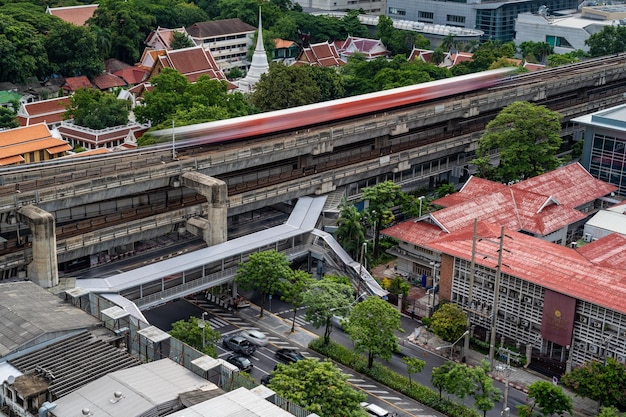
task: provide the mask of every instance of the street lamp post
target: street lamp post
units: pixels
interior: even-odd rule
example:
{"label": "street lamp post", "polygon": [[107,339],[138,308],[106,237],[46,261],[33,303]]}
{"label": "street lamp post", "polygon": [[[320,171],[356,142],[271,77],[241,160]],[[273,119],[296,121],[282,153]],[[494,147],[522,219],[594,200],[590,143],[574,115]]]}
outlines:
{"label": "street lamp post", "polygon": [[418,197],[419,203],[419,216],[417,217],[421,217],[422,213],[422,200],[426,197],[424,196],[420,196]]}
{"label": "street lamp post", "polygon": [[437,270],[440,266],[440,264],[434,261],[432,261],[429,263],[432,268],[432,277],[433,279],[431,295],[432,297],[432,304],[430,303],[430,299],[429,297],[429,302],[432,306],[433,311],[434,311],[436,304],[436,300],[437,284],[438,286],[436,274],[437,276]]}
{"label": "street lamp post", "polygon": [[505,376],[505,389],[503,399],[503,409],[501,413],[502,417],[508,417],[510,412],[510,408],[508,406],[509,380],[510,375],[512,371],[510,364],[511,355],[519,356],[519,353],[513,352],[511,350],[504,348],[500,348],[500,351],[507,353],[507,360],[506,365],[498,365],[497,370],[498,371]]}
{"label": "street lamp post", "polygon": [[203,312],[202,315],[201,322],[199,322],[199,326],[202,330],[202,347],[204,350],[205,346],[205,325],[206,327],[205,319],[205,315],[209,314],[207,312]]}
{"label": "street lamp post", "polygon": [[450,354],[449,359],[452,360],[453,354],[454,346],[467,335],[469,334],[469,330],[466,330],[455,342],[450,345],[440,346],[436,347],[436,350],[442,350],[440,349],[450,348]]}

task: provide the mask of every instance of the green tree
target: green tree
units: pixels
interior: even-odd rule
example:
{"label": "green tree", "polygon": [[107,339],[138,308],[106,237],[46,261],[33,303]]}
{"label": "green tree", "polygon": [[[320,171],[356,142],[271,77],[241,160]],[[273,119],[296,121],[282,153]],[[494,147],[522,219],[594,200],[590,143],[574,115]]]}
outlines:
{"label": "green tree", "polygon": [[493,380],[489,374],[490,364],[486,361],[484,359],[478,367],[470,368],[473,374],[474,384],[474,389],[471,391],[475,401],[474,406],[483,412],[483,417],[486,417],[487,412],[495,407],[495,402],[502,400],[502,395],[501,391],[493,386]]}
{"label": "green tree", "polygon": [[352,287],[347,285],[336,282],[330,279],[323,279],[312,284],[304,294],[303,303],[306,307],[306,320],[311,322],[314,327],[319,328],[325,325],[324,338],[324,345],[330,343],[330,335],[332,331],[331,319],[333,315],[345,314],[349,311],[352,304]]}
{"label": "green tree", "polygon": [[578,51],[571,52],[564,54],[551,54],[547,56],[547,62],[549,67],[556,67],[562,65],[578,62],[584,58],[586,54],[581,50],[576,50]]}
{"label": "green tree", "polygon": [[442,400],[442,393],[446,388],[448,386],[450,377],[451,371],[456,365],[454,362],[448,361],[438,367],[434,367],[431,373],[431,384],[438,390],[439,394],[439,399]]}
{"label": "green tree", "polygon": [[467,316],[463,310],[458,305],[450,303],[444,303],[438,310],[433,313],[430,326],[434,333],[442,339],[449,342],[457,341],[467,329]]}
{"label": "green tree", "polygon": [[90,26],[90,30],[91,30],[95,37],[95,43],[96,47],[99,52],[101,57],[105,58],[108,57],[112,47],[112,36],[110,28],[101,28],[97,26]]}
{"label": "green tree", "polygon": [[170,47],[175,50],[180,49],[186,48],[194,46],[193,42],[189,37],[184,34],[180,32],[174,32],[172,36],[172,40],[170,44]]}
{"label": "green tree", "polygon": [[[563,141],[560,136],[561,126],[559,113],[552,111],[545,107],[521,101],[514,103],[504,108],[488,125],[478,144],[476,152],[476,158],[472,161],[478,168],[480,175],[495,180],[500,180],[505,182],[523,179],[536,176],[558,167],[560,162],[556,154]],[[498,167],[492,167],[489,163],[489,156],[492,149],[498,149],[500,154],[500,163]]]}
{"label": "green tree", "polygon": [[292,272],[289,262],[284,254],[275,250],[269,250],[269,251],[250,253],[249,260],[240,264],[235,276],[235,280],[244,290],[254,290],[259,292],[262,297],[260,317],[263,317],[265,303],[268,295],[273,295],[280,287],[280,281],[291,276]]}
{"label": "green tree", "polygon": [[279,283],[279,290],[281,293],[281,300],[282,300],[291,304],[293,309],[292,327],[291,330],[292,334],[295,330],[295,323],[297,311],[303,304],[305,291],[313,284],[314,280],[308,272],[301,270],[295,270]]}
{"label": "green tree", "polygon": [[347,14],[341,19],[343,24],[343,30],[348,34],[354,37],[368,38],[370,35],[369,31],[367,27],[361,23],[358,17],[360,13],[358,10],[348,10]]}
{"label": "green tree", "polygon": [[104,0],[99,2],[99,6],[94,13],[93,17],[88,20],[89,26],[97,26],[103,29],[109,29],[111,32],[111,55],[116,58],[133,65],[139,58],[143,47],[143,43],[151,31],[156,25],[156,19],[149,9],[149,3],[145,3],[141,0],[132,0],[128,1],[114,0]]}
{"label": "green tree", "polygon": [[47,73],[48,62],[46,50],[44,44],[44,38],[38,34],[36,28],[27,23],[21,22],[8,15],[4,14],[0,10],[0,50],[2,53],[2,65],[0,65],[0,81],[8,81],[16,83],[21,83],[26,81],[29,77],[36,76],[40,76]]}
{"label": "green tree", "polygon": [[401,187],[392,181],[385,181],[370,187],[362,189],[362,199],[370,201],[367,211],[370,222],[374,227],[374,256],[378,256],[379,252],[379,244],[380,230],[392,222],[394,218],[391,209],[399,203]]}
{"label": "green tree", "polygon": [[518,405],[517,407],[520,417],[527,417],[532,416],[536,406],[540,415],[548,417],[555,414],[562,417],[566,412],[573,416],[572,400],[563,390],[562,388],[546,381],[537,381],[529,385],[528,390],[528,398],[532,400],[531,405]]}
{"label": "green tree", "polygon": [[65,113],[64,118],[68,119],[73,118],[75,124],[97,130],[103,129],[109,127],[124,125],[128,124],[129,104],[126,100],[119,100],[114,94],[101,92],[101,91],[89,88],[81,88],[70,96],[70,105]]}
{"label": "green tree", "polygon": [[360,406],[360,402],[365,401],[366,397],[364,393],[353,388],[347,380],[349,376],[340,371],[330,360],[322,361],[311,359],[304,359],[289,365],[279,364],[274,372],[268,387],[289,401],[292,401],[310,411],[324,417],[344,416],[349,417],[366,417],[365,411]]}
{"label": "green tree", "polygon": [[421,372],[424,369],[426,362],[417,358],[408,356],[404,356],[402,359],[403,363],[407,366],[407,374],[409,379],[410,387],[412,387],[412,381],[411,376],[412,374]]}
{"label": "green tree", "polygon": [[599,414],[598,413],[598,417],[626,417],[626,414],[621,414],[617,408],[615,407],[602,407]]}
{"label": "green tree", "polygon": [[619,363],[613,358],[607,358],[606,364],[594,361],[585,363],[583,366],[576,368],[569,373],[563,376],[562,383],[572,389],[577,395],[593,399],[599,402],[600,406],[614,406],[626,411],[626,365]]}
{"label": "green tree", "polygon": [[361,245],[365,244],[365,230],[361,220],[361,215],[355,206],[344,200],[339,207],[339,217],[337,221],[337,229],[335,233],[336,241],[350,254],[353,259],[359,259],[359,252],[361,249]]}
{"label": "green tree", "polygon": [[104,68],[100,53],[96,46],[96,35],[89,28],[68,23],[64,23],[55,26],[48,34],[45,40],[45,46],[48,53],[48,57],[49,63],[53,72],[66,76],[75,76],[84,75],[91,79],[97,75],[101,74]]}
{"label": "green tree", "polygon": [[458,50],[459,42],[454,34],[455,33],[450,33],[444,37],[440,45],[441,49],[445,51],[451,52],[455,52]]}
{"label": "green tree", "polygon": [[20,126],[17,120],[16,114],[12,109],[5,107],[0,107],[0,129],[9,129],[16,128]]}
{"label": "green tree", "polygon": [[596,57],[610,55],[620,53],[626,51],[626,27],[621,25],[615,26],[609,25],[604,27],[601,31],[593,34],[586,39],[585,44],[590,47],[588,54],[592,57]]}
{"label": "green tree", "polygon": [[[192,316],[187,320],[181,320],[173,323],[169,334],[173,337],[214,358],[217,358],[217,352],[216,345],[221,337],[221,333],[212,329],[207,322],[204,325],[204,329],[201,328],[202,320]],[[205,345],[203,349],[203,329],[204,331],[204,339]]]}
{"label": "green tree", "polygon": [[374,359],[378,356],[389,361],[393,352],[398,350],[398,340],[394,332],[398,330],[402,331],[400,324],[400,312],[387,302],[377,297],[369,297],[364,301],[357,304],[350,313],[347,331],[354,343],[354,348],[356,352],[366,352],[368,357],[368,368],[372,367]]}
{"label": "green tree", "polygon": [[262,112],[295,107],[318,102],[321,98],[321,94],[320,87],[315,84],[312,67],[308,66],[287,66],[281,63],[271,62],[268,73],[262,74],[249,100]]}

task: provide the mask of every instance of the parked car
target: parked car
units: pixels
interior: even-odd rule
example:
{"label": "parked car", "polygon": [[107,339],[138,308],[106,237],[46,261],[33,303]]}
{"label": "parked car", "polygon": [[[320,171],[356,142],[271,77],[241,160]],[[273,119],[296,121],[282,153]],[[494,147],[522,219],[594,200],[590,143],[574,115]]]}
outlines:
{"label": "parked car", "polygon": [[257,346],[265,346],[268,344],[268,340],[267,336],[263,333],[257,330],[246,330],[239,333],[239,335],[243,337],[253,344]]}
{"label": "parked car", "polygon": [[237,353],[250,356],[256,351],[256,346],[251,343],[243,337],[239,335],[232,336],[223,338],[223,347]]}
{"label": "parked car", "polygon": [[276,351],[275,355],[278,359],[286,363],[293,363],[306,358],[299,352],[295,349],[291,348],[283,348]]}
{"label": "parked car", "polygon": [[361,405],[366,411],[369,415],[379,417],[385,417],[390,416],[390,413],[386,410],[381,407],[374,404],[369,403],[365,402],[362,402]]}
{"label": "parked car", "polygon": [[253,365],[250,360],[246,357],[242,355],[238,354],[233,354],[235,355],[231,355],[225,360],[228,362],[236,366],[242,371],[249,372],[253,369]]}
{"label": "parked car", "polygon": [[273,376],[271,373],[266,375],[261,378],[261,383],[264,385],[268,385],[271,381],[273,377]]}

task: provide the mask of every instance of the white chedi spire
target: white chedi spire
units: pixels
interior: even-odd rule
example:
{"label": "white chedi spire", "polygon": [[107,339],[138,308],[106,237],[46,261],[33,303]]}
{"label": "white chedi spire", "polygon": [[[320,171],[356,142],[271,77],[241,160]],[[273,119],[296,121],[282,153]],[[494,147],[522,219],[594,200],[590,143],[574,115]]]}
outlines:
{"label": "white chedi spire", "polygon": [[250,67],[246,76],[239,84],[239,90],[249,91],[252,90],[253,86],[259,81],[261,74],[268,72],[269,68],[269,65],[263,41],[262,31],[261,8],[259,8],[259,18],[258,35],[255,49]]}

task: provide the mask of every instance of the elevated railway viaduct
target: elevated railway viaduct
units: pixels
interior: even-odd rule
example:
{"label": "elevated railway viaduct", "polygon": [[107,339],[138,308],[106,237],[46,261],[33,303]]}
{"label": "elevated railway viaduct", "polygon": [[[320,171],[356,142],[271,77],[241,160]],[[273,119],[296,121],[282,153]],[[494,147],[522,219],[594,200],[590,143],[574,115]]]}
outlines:
{"label": "elevated railway viaduct", "polygon": [[227,209],[230,223],[244,219],[251,211],[306,195],[321,195],[344,187],[348,196],[357,195],[363,187],[388,179],[407,186],[457,179],[463,175],[484,127],[503,107],[513,102],[525,100],[544,105],[563,114],[564,134],[571,133],[568,121],[572,118],[623,103],[626,90],[626,56],[615,56],[513,77],[498,86],[444,99],[433,100],[383,113],[369,114],[348,120],[255,138],[231,144],[216,144],[187,148],[175,143],[176,155],[168,148],[147,149],[92,159],[76,158],[49,164],[8,168],[0,171],[0,279],[25,275],[25,266],[33,260],[33,242],[32,227],[19,212],[22,207],[33,205],[54,217],[58,263],[64,263],[105,252],[112,256],[132,251],[136,242],[161,236],[191,225],[194,219],[210,217],[211,203],[205,194],[184,185],[185,173],[196,172],[225,181],[227,188]]}

